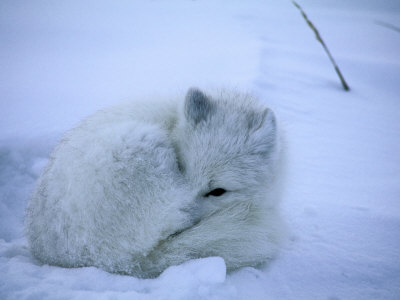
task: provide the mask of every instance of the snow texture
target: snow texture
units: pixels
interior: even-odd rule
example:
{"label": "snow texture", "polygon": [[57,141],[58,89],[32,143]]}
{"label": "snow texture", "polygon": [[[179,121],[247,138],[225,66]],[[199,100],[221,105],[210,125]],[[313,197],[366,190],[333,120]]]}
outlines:
{"label": "snow texture", "polygon": [[[0,275],[0,299],[331,299],[398,299],[400,292],[400,121],[400,33],[400,3],[396,0],[326,0],[298,0],[317,27],[336,60],[351,88],[351,92],[344,92],[330,62],[297,10],[290,1],[126,1],[7,1],[0,2]],[[152,95],[176,94],[186,90],[190,86],[199,86],[205,90],[223,86],[253,92],[270,106],[285,125],[288,148],[288,182],[282,208],[291,231],[291,238],[276,261],[261,269],[247,268],[227,274],[224,261],[217,257],[194,260],[169,268],[156,279],[148,280],[112,274],[93,268],[68,269],[41,264],[29,254],[23,232],[23,221],[27,200],[50,152],[63,133],[88,114],[122,100]]]}

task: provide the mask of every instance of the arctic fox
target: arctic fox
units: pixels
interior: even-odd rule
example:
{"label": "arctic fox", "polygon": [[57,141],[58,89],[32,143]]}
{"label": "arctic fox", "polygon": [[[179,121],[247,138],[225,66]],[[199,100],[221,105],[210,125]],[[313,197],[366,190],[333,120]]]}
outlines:
{"label": "arctic fox", "polygon": [[282,234],[282,224],[278,209],[281,156],[281,142],[274,113],[254,97],[231,92],[222,92],[215,96],[208,95],[193,87],[183,98],[167,101],[139,102],[117,106],[94,114],[67,133],[53,152],[28,205],[26,219],[26,233],[32,253],[43,263],[68,267],[95,266],[107,271],[147,278],[156,276],[169,266],[179,264],[193,258],[219,256],[225,259],[228,271],[244,266],[255,266],[272,258],[277,252]]}

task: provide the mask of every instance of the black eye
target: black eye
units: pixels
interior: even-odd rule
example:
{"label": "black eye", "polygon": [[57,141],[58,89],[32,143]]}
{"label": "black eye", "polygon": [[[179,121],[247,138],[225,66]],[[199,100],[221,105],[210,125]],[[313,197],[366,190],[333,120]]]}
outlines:
{"label": "black eye", "polygon": [[226,191],[225,189],[221,188],[217,188],[213,190],[206,194],[205,197],[213,196],[217,197],[223,195]]}

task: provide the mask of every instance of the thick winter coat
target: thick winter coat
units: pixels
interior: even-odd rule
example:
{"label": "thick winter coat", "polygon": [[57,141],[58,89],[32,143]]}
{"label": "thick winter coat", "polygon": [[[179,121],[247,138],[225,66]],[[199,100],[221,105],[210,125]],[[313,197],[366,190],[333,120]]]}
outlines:
{"label": "thick winter coat", "polygon": [[190,89],[185,97],[172,100],[133,102],[96,113],[68,132],[53,152],[28,205],[26,220],[26,232],[32,252],[41,262],[65,267],[96,266],[108,271],[143,277],[155,277],[168,266],[179,264],[192,258],[219,256],[224,258],[229,270],[244,266],[254,266],[269,260],[276,254],[282,234],[282,224],[279,214],[280,181],[282,149],[274,113],[261,102],[247,95],[230,92],[209,96],[197,89]]}

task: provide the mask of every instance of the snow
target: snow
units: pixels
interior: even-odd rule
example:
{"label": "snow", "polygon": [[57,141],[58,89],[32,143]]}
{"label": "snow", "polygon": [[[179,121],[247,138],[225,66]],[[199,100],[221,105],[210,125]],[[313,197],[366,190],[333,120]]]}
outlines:
{"label": "snow", "polygon": [[[322,35],[352,89],[349,93],[344,91],[325,53],[295,7],[288,1],[120,1],[103,1],[34,2],[4,1],[0,3],[0,212],[0,299],[318,299],[398,299],[400,292],[400,121],[400,34],[395,30],[382,26],[382,22],[400,27],[400,4],[397,0],[298,1]],[[122,100],[149,95],[175,94],[186,90],[190,85],[207,89],[223,86],[253,92],[269,104],[284,125],[288,150],[288,180],[282,210],[291,232],[289,240],[276,260],[261,269],[246,268],[227,274],[223,259],[216,257],[195,260],[167,269],[159,278],[146,280],[108,273],[95,268],[67,269],[39,264],[28,251],[23,233],[23,217],[28,197],[52,149],[63,133],[88,114]]]}

